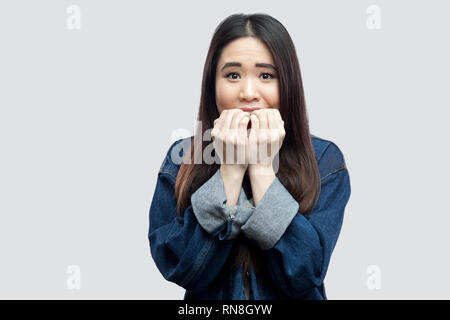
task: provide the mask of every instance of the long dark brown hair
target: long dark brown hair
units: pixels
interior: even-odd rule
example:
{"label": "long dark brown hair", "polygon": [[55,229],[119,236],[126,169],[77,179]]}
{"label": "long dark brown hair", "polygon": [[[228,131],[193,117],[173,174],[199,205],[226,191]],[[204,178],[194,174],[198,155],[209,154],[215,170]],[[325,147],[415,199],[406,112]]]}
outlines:
{"label": "long dark brown hair", "polygon": [[[194,162],[195,152],[203,154],[205,147],[213,142],[203,140],[206,131],[214,127],[214,120],[220,116],[217,108],[215,96],[215,83],[217,63],[225,46],[232,41],[242,37],[256,37],[265,43],[272,55],[277,70],[279,82],[279,98],[280,106],[279,111],[285,124],[285,130],[286,134],[279,152],[279,164],[276,176],[299,204],[299,213],[305,215],[312,211],[317,201],[320,190],[320,178],[310,133],[299,63],[294,45],[287,31],[279,21],[267,14],[234,14],[222,21],[216,29],[209,48],[204,67],[202,83],[201,97],[197,120],[202,125],[196,129],[195,140],[192,136],[189,150],[183,157],[190,157],[190,161],[183,161],[179,170],[175,186],[175,193],[177,200],[177,208],[180,215],[191,205],[190,199],[192,194],[211,177],[220,167],[220,163],[207,164],[203,160],[200,164]],[[233,248],[230,258],[237,266],[243,266],[244,274],[252,266],[256,273],[265,278],[258,248],[244,237],[239,237]],[[247,173],[243,182],[243,188],[248,196],[252,193]]]}

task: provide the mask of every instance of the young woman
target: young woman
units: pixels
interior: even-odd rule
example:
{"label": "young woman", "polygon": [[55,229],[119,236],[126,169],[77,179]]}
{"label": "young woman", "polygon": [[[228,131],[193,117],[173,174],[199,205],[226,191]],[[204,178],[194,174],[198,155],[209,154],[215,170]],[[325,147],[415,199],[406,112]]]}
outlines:
{"label": "young woman", "polygon": [[[344,210],[350,196],[350,181],[343,155],[335,143],[310,134],[299,64],[293,43],[287,31],[279,21],[266,14],[236,14],[225,19],[216,29],[206,58],[198,120],[201,125],[195,136],[175,141],[169,149],[158,173],[158,178],[149,213],[149,239],[152,257],[164,278],[186,288],[185,299],[327,299],[323,281],[342,225]],[[237,152],[229,162],[226,156],[231,150]],[[209,153],[216,162],[205,158]],[[270,151],[263,158],[261,150]]]}

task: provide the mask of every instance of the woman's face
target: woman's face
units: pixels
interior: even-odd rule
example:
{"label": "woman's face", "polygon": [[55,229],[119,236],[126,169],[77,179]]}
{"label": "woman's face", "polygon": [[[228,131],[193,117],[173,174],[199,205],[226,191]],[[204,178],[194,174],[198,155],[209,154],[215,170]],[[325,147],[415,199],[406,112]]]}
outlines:
{"label": "woman's face", "polygon": [[216,97],[216,104],[220,115],[223,110],[237,108],[249,107],[272,108],[279,109],[279,92],[278,75],[270,52],[262,41],[254,37],[247,37],[234,40],[224,47],[216,69],[215,91]]}

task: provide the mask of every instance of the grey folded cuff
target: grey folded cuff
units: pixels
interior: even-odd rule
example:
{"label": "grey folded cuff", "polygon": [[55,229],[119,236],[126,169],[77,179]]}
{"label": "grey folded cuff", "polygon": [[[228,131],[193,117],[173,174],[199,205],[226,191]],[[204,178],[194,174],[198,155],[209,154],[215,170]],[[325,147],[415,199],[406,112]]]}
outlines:
{"label": "grey folded cuff", "polygon": [[229,207],[226,203],[227,199],[223,180],[219,169],[216,173],[192,194],[191,201],[193,211],[199,223],[206,231],[214,236],[220,235],[221,240],[233,239],[237,237],[241,230],[241,226],[246,223],[255,208],[252,202],[248,200],[242,186],[239,196],[237,204]]}
{"label": "grey folded cuff", "polygon": [[266,250],[274,247],[298,212],[299,207],[298,203],[280,181],[276,177],[256,207],[253,213],[241,227],[241,229],[248,238],[258,243],[261,249]]}

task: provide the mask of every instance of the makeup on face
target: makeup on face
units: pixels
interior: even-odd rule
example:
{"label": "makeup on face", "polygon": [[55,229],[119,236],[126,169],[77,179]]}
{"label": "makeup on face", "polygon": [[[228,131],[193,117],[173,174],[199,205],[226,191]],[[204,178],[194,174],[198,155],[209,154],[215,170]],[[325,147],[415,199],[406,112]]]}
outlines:
{"label": "makeup on face", "polygon": [[251,106],[253,107],[245,107],[239,108],[243,111],[248,112],[258,110],[262,108],[260,107],[255,107]]}

